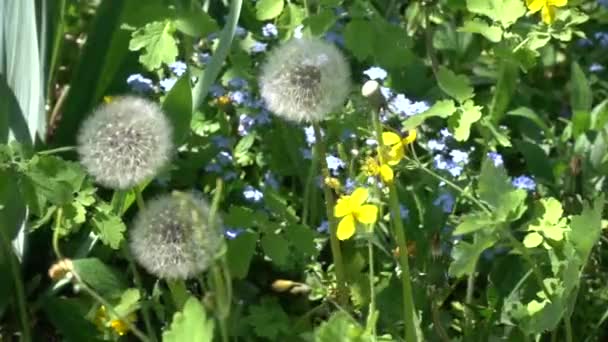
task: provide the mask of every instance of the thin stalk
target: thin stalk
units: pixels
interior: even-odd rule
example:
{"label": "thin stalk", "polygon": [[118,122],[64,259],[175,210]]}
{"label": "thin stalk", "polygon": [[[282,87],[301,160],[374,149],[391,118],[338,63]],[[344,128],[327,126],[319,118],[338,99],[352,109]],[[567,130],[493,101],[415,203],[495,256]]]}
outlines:
{"label": "thin stalk", "polygon": [[[133,273],[134,283],[142,295],[145,295],[145,298],[147,298],[147,293],[145,289],[141,280],[141,276],[137,269],[134,259],[129,250],[127,249],[125,244],[123,244],[123,254],[127,260],[130,268]],[[149,308],[148,303],[144,303],[141,310],[145,325],[147,333],[151,338],[152,342],[156,342],[156,335],[153,327],[151,321],[151,317]],[[138,208],[141,211],[145,209],[145,202],[144,202],[140,187],[136,186],[134,190],[136,194],[136,197]],[[120,203],[120,208],[118,208],[118,211],[122,211],[122,203]],[[124,200],[124,195],[120,194],[121,199]],[[118,213],[119,216],[123,213]]]}
{"label": "thin stalk", "polygon": [[59,235],[63,209],[60,207],[56,210],[55,225],[53,232],[52,241],[52,246],[57,259],[62,261],[63,257],[63,256],[60,250],[59,245]]}
{"label": "thin stalk", "polygon": [[182,310],[185,303],[189,297],[185,282],[182,280],[167,280],[166,282],[170,292],[172,300],[177,311]]}
{"label": "thin stalk", "polygon": [[76,146],[63,146],[65,147],[61,147],[47,150],[37,152],[37,154],[42,155],[47,155],[59,153],[72,151],[76,150]]}
{"label": "thin stalk", "polygon": [[5,251],[5,256],[9,263],[10,270],[12,274],[16,296],[17,307],[22,327],[21,336],[21,342],[28,342],[32,341],[31,337],[30,326],[27,310],[27,307],[25,295],[25,289],[20,269],[20,266],[14,254],[10,239],[6,234],[5,230],[0,227],[0,241],[2,248],[0,249]]}
{"label": "thin stalk", "polygon": [[[339,241],[337,237],[337,230],[336,219],[333,212],[335,203],[334,200],[334,196],[330,187],[323,181],[323,186],[326,208],[327,220],[328,220],[330,236],[330,245],[334,263],[337,285],[337,298],[339,303],[344,303],[347,297],[347,289],[345,279],[344,265]],[[330,176],[326,160],[326,148],[319,125],[317,123],[313,124],[316,142],[315,143],[316,152],[321,166],[321,171],[323,179],[324,179]]]}
{"label": "thin stalk", "polygon": [[371,326],[372,341],[376,342],[376,306],[375,295],[374,272],[374,261],[373,246],[370,238],[367,242],[368,248],[369,269],[369,273],[368,275],[369,279],[370,293],[370,301],[367,322],[368,330]]}
{"label": "thin stalk", "polygon": [[[405,326],[405,341],[410,342],[418,342],[416,323],[416,311],[413,298],[411,282],[410,283],[411,275],[409,265],[407,249],[407,241],[400,210],[398,193],[394,183],[388,184],[389,192],[389,206],[392,225],[395,237],[399,250],[399,261],[401,269],[402,290],[403,302],[403,311]],[[379,117],[379,113],[378,109],[374,109],[371,114],[378,144],[378,153],[381,163],[383,163],[382,138],[382,129]]]}
{"label": "thin stalk", "polygon": [[224,282],[224,277],[220,269],[220,265],[214,265],[212,272],[212,276],[214,287],[216,301],[215,302],[216,306],[217,318],[219,322],[220,330],[221,337],[223,342],[229,342],[229,336],[226,319],[229,313],[229,309],[226,311],[229,307],[230,303],[226,303],[227,296],[226,289],[226,285]]}
{"label": "thin stalk", "polygon": [[572,328],[571,324],[570,315],[567,315],[567,317],[564,317],[564,324],[566,335],[566,342],[572,342],[573,340]]}

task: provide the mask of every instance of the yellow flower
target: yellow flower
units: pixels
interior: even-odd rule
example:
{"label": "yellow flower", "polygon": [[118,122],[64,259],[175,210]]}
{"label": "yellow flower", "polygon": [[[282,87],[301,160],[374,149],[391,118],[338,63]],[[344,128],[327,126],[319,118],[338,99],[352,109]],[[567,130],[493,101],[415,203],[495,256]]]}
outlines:
{"label": "yellow flower", "polygon": [[404,157],[405,151],[405,146],[415,141],[417,135],[415,130],[410,130],[405,138],[401,138],[398,134],[391,132],[382,132],[382,144],[385,146],[390,147],[390,149],[384,156],[388,165],[394,165],[398,164],[400,160]]}
{"label": "yellow flower", "polygon": [[555,7],[562,7],[567,4],[567,0],[526,0],[527,7],[531,13],[535,13],[541,10],[541,16],[543,21],[547,24],[552,24],[555,20],[556,12]]}
{"label": "yellow flower", "polygon": [[370,224],[375,222],[377,218],[378,210],[377,206],[364,203],[369,196],[368,190],[364,188],[358,188],[350,195],[345,195],[339,198],[334,208],[334,216],[337,218],[341,218],[337,228],[337,236],[339,240],[345,240],[350,238],[355,232],[355,225],[357,221],[364,224]]}
{"label": "yellow flower", "polygon": [[[109,327],[116,333],[120,336],[122,336],[128,332],[129,328],[126,322],[122,320],[118,319],[109,319],[106,307],[102,305],[97,311],[95,317],[95,322],[99,329],[102,330],[106,327]],[[128,314],[126,318],[132,323],[137,320],[137,315],[133,312]]]}
{"label": "yellow flower", "polygon": [[391,167],[387,164],[381,164],[374,158],[368,157],[362,169],[370,176],[376,176],[380,175],[380,177],[384,183],[391,183],[394,178],[394,173]]}
{"label": "yellow flower", "polygon": [[324,180],[325,185],[326,185],[330,188],[335,190],[339,190],[340,186],[341,185],[339,180],[337,178],[331,177],[326,177]]}
{"label": "yellow flower", "polygon": [[227,106],[231,103],[230,98],[229,96],[223,95],[217,98],[217,103],[218,105],[223,107]]}
{"label": "yellow flower", "polygon": [[107,103],[105,104],[111,103],[114,99],[114,97],[112,96],[104,96],[103,99],[104,103]]}

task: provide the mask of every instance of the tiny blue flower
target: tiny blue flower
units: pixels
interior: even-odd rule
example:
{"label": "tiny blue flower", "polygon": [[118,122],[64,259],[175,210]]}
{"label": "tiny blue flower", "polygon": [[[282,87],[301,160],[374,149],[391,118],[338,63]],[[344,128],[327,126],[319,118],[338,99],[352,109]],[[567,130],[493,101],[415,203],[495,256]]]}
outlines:
{"label": "tiny blue flower", "polygon": [[303,158],[309,160],[313,159],[312,158],[312,150],[309,148],[300,148],[300,152],[301,152]]}
{"label": "tiny blue flower", "polygon": [[513,179],[512,182],[513,186],[514,186],[519,189],[523,189],[531,191],[535,190],[536,184],[534,180],[530,177],[523,175]]}
{"label": "tiny blue flower", "polygon": [[321,223],[317,228],[316,230],[320,233],[323,233],[328,232],[329,228],[329,222],[326,220],[322,222]]}
{"label": "tiny blue flower", "polygon": [[427,144],[427,147],[432,151],[442,151],[446,148],[446,144],[444,142],[434,139],[430,139]]}
{"label": "tiny blue flower", "polygon": [[451,213],[453,209],[455,203],[455,199],[454,197],[451,193],[447,192],[443,192],[437,197],[433,203],[436,206],[440,207],[444,213]]}
{"label": "tiny blue flower", "polygon": [[315,135],[313,126],[308,126],[304,128],[304,130],[306,142],[309,146],[312,146],[316,141],[316,137]]}
{"label": "tiny blue flower", "polygon": [[238,135],[243,136],[249,134],[250,130],[254,126],[255,122],[254,118],[251,117],[246,114],[241,114],[239,117]]}
{"label": "tiny blue flower", "polygon": [[454,149],[449,153],[452,158],[453,162],[456,163],[460,164],[461,163],[466,165],[468,163],[469,159],[469,154],[465,151]]}
{"label": "tiny blue flower", "polygon": [[227,137],[219,135],[216,135],[211,138],[212,143],[218,148],[222,149],[226,149],[230,148],[231,144],[231,139]]}
{"label": "tiny blue flower", "polygon": [[262,27],[262,35],[267,38],[273,38],[277,37],[278,33],[278,29],[277,28],[274,24],[270,23],[268,23]]}
{"label": "tiny blue flower", "polygon": [[332,155],[328,155],[326,158],[327,166],[330,171],[335,175],[339,169],[344,167],[345,165],[344,161],[343,161],[339,158]]}
{"label": "tiny blue flower", "polygon": [[402,219],[407,219],[409,216],[409,210],[405,205],[401,204],[399,205],[400,215]]}
{"label": "tiny blue flower", "polygon": [[215,98],[222,96],[226,93],[225,89],[220,85],[216,84],[212,84],[209,89],[209,93]]}
{"label": "tiny blue flower", "polygon": [[248,82],[244,79],[240,77],[234,77],[228,81],[228,86],[234,89],[240,89],[245,88],[248,86]]}
{"label": "tiny blue flower", "polygon": [[356,184],[355,180],[354,180],[351,178],[347,178],[344,185],[344,188],[347,193],[354,191]]}
{"label": "tiny blue flower", "polygon": [[607,47],[608,45],[608,32],[596,32],[594,35],[595,38],[602,47]]}
{"label": "tiny blue flower", "polygon": [[443,155],[435,155],[433,158],[433,164],[436,169],[441,170],[447,170],[449,166],[448,159],[447,161]]}
{"label": "tiny blue flower", "polygon": [[265,125],[270,123],[271,122],[271,118],[269,112],[265,110],[263,110],[259,112],[255,118],[256,123],[259,125]]}
{"label": "tiny blue flower", "polygon": [[219,173],[222,171],[222,167],[216,162],[212,162],[208,164],[204,167],[205,171],[211,173],[211,172],[215,173]]}
{"label": "tiny blue flower", "polygon": [[408,117],[421,113],[429,109],[428,103],[422,101],[414,102],[407,98],[406,98],[404,94],[397,94],[389,103],[389,109],[393,112]]}
{"label": "tiny blue flower", "polygon": [[463,167],[459,165],[452,162],[449,162],[448,165],[447,170],[453,177],[457,177],[461,175],[463,171]]}
{"label": "tiny blue flower", "polygon": [[604,66],[598,63],[594,63],[590,65],[589,70],[591,72],[600,72],[604,70],[605,68]]}
{"label": "tiny blue flower", "polygon": [[393,96],[393,92],[390,88],[382,86],[380,87],[380,91],[385,99],[388,99],[392,97]]}
{"label": "tiny blue flower", "polygon": [[132,90],[139,93],[144,93],[149,92],[153,90],[152,83],[153,82],[149,79],[144,77],[140,74],[131,74],[127,79],[127,83]]}
{"label": "tiny blue flower", "polygon": [[343,35],[337,32],[333,31],[329,31],[325,33],[324,38],[327,41],[331,43],[335,44],[339,46],[344,46],[345,42]]}
{"label": "tiny blue flower", "polygon": [[237,26],[235,30],[235,35],[242,38],[243,37],[247,34],[247,31],[242,27],[237,25]]}
{"label": "tiny blue flower", "polygon": [[170,70],[177,76],[179,77],[186,71],[187,67],[187,66],[184,62],[180,61],[175,61],[169,65]]}
{"label": "tiny blue flower", "polygon": [[276,178],[272,172],[271,171],[267,171],[264,175],[264,183],[272,188],[276,190],[279,188],[279,184]]}
{"label": "tiny blue flower", "polygon": [[447,128],[444,128],[439,131],[439,132],[441,136],[445,138],[449,138],[452,137],[452,132],[451,134]]}
{"label": "tiny blue flower", "polygon": [[249,97],[249,92],[237,90],[230,93],[230,101],[237,105],[240,105],[247,101]]}
{"label": "tiny blue flower", "polygon": [[198,53],[197,56],[198,61],[202,64],[206,64],[210,62],[211,58],[211,55],[208,53],[204,52],[202,53]]}
{"label": "tiny blue flower", "polygon": [[260,53],[266,51],[267,47],[268,44],[260,42],[255,42],[251,47],[251,52],[254,53]]}
{"label": "tiny blue flower", "polygon": [[256,203],[262,200],[263,196],[264,196],[262,192],[257,189],[256,189],[250,185],[247,185],[244,190],[243,194],[246,199]]}
{"label": "tiny blue flower", "polygon": [[233,171],[228,171],[223,173],[222,178],[227,181],[236,179],[237,178],[237,174]]}
{"label": "tiny blue flower", "polygon": [[177,79],[173,78],[168,78],[160,81],[160,86],[163,90],[165,92],[169,92],[175,84],[177,81]]}
{"label": "tiny blue flower", "polygon": [[503,165],[504,165],[503,157],[498,153],[494,152],[488,152],[487,156],[493,163],[495,167],[499,167]]}
{"label": "tiny blue flower", "polygon": [[243,231],[244,233],[244,229],[240,228],[235,228],[227,227],[228,226],[224,227],[224,234],[226,237],[226,238],[231,240],[234,239],[239,236]]}
{"label": "tiny blue flower", "polygon": [[228,152],[224,151],[222,151],[217,154],[216,158],[219,164],[223,166],[230,165],[232,164],[233,159],[232,155]]}
{"label": "tiny blue flower", "polygon": [[363,72],[363,74],[367,75],[371,80],[377,80],[382,81],[386,78],[388,74],[385,70],[381,68],[376,66],[373,66]]}

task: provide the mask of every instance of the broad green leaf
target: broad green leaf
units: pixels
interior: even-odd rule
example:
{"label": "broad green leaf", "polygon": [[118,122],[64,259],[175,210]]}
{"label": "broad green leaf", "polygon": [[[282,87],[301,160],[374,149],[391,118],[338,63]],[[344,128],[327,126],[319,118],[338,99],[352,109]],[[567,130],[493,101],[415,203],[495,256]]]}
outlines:
{"label": "broad green leaf", "polygon": [[278,192],[269,187],[264,188],[264,195],[265,203],[268,209],[275,215],[282,219],[294,224],[298,222],[298,218],[294,208],[290,207],[286,199],[283,198]]}
{"label": "broad green leaf", "polygon": [[378,37],[375,34],[372,25],[367,21],[360,19],[352,19],[346,26],[344,30],[344,36],[346,48],[351,51],[357,60],[362,61],[366,60],[368,57],[373,55],[375,43]]}
{"label": "broad green leaf", "polygon": [[534,248],[538,246],[542,243],[544,239],[543,239],[542,235],[537,232],[531,232],[526,235],[523,241],[523,245],[527,248]]}
{"label": "broad green leaf", "polygon": [[267,233],[262,237],[261,241],[261,245],[263,249],[265,254],[277,265],[286,265],[289,252],[288,246],[289,244],[287,240],[280,235],[272,233]]}
{"label": "broad green leaf", "polygon": [[523,155],[526,162],[527,170],[529,170],[531,174],[538,178],[543,179],[550,183],[554,181],[553,169],[553,165],[543,149],[537,144],[522,140],[515,140],[515,146]]}
{"label": "broad green leaf", "polygon": [[600,130],[606,127],[606,125],[608,122],[608,99],[603,101],[594,107],[590,115],[590,129],[596,130]]}
{"label": "broad green leaf", "polygon": [[8,85],[4,74],[0,74],[0,143],[5,144],[10,140],[14,140],[26,146],[32,146],[33,144],[27,122],[22,112],[17,99],[13,91]]}
{"label": "broad green leaf", "polygon": [[205,309],[199,300],[194,297],[190,297],[186,302],[181,312],[175,313],[169,329],[163,333],[163,342],[180,342],[184,341],[201,342],[212,342],[214,334],[214,320],[207,317]]}
{"label": "broad green leaf", "polygon": [[126,283],[123,274],[111,268],[103,263],[100,259],[94,258],[87,258],[83,259],[77,259],[73,260],[74,271],[82,280],[106,298],[119,298],[126,288]]}
{"label": "broad green leaf", "polygon": [[496,243],[497,239],[494,235],[478,235],[478,239],[473,243],[462,241],[455,245],[452,252],[452,258],[454,259],[450,265],[448,271],[451,276],[458,277],[472,274],[475,270],[477,262],[482,252],[488,248],[492,247]]}
{"label": "broad green leaf", "polygon": [[482,229],[491,228],[497,223],[495,219],[487,214],[483,213],[474,213],[476,214],[467,215],[463,217],[462,221],[456,228],[453,233],[453,235],[460,235],[472,233]]}
{"label": "broad green leaf", "polygon": [[526,118],[530,120],[535,123],[538,127],[542,129],[546,136],[552,138],[554,137],[554,135],[550,128],[546,124],[542,118],[535,112],[531,109],[526,107],[519,107],[514,110],[509,111],[506,115],[513,116],[517,116]]}
{"label": "broad green leaf", "polygon": [[249,315],[245,319],[253,328],[254,333],[259,337],[265,338],[271,341],[280,341],[279,337],[281,333],[289,332],[291,329],[289,317],[285,312],[276,298],[268,297],[263,297],[260,304],[251,306]]}
{"label": "broad green leaf", "polygon": [[604,196],[602,195],[595,199],[592,206],[586,203],[583,206],[583,212],[579,215],[575,215],[571,217],[570,230],[568,237],[572,242],[577,253],[583,261],[586,261],[593,247],[595,246],[599,239],[602,231],[602,214],[605,201]]}
{"label": "broad green leaf", "polygon": [[269,20],[274,18],[280,15],[283,10],[284,6],[284,0],[259,0],[256,4],[256,18],[261,21],[265,20]]}
{"label": "broad green leaf", "polygon": [[257,234],[245,231],[233,239],[227,241],[228,250],[227,251],[227,260],[231,275],[237,279],[242,279],[246,277],[248,273],[251,261],[255,253],[256,244],[258,236]]}
{"label": "broad green leaf", "polygon": [[577,62],[572,62],[571,67],[570,94],[570,103],[573,114],[573,133],[574,137],[578,137],[582,133],[590,127],[590,113],[592,106],[593,96],[590,84],[580,66]]}
{"label": "broad green leaf", "polygon": [[178,31],[193,37],[204,37],[219,30],[219,28],[215,20],[207,13],[201,10],[199,10],[180,14],[175,21],[175,25]]}
{"label": "broad green leaf", "polygon": [[107,210],[101,210],[97,209],[95,213],[91,219],[91,223],[95,231],[99,236],[102,242],[113,249],[117,250],[124,239],[124,232],[126,231],[126,227],[123,221],[111,211],[111,207],[108,206]]}
{"label": "broad green leaf", "polygon": [[30,190],[34,191],[29,196],[28,201],[42,203],[49,202],[60,206],[70,204],[74,199],[74,193],[80,190],[84,182],[86,175],[82,167],[79,163],[64,160],[55,156],[43,155],[35,155],[29,162],[24,174],[27,182],[31,185]]}
{"label": "broad green leaf", "polygon": [[543,309],[549,302],[548,300],[544,300],[540,302],[536,300],[533,300],[527,304],[527,310],[529,315],[531,316],[537,313]]}
{"label": "broad green leaf", "polygon": [[315,342],[333,342],[337,341],[360,342],[365,342],[370,341],[369,336],[365,336],[365,331],[352,317],[345,312],[341,311],[338,311],[329,318],[329,319],[318,327],[315,332]]}
{"label": "broad green leaf", "polygon": [[563,210],[561,203],[555,198],[550,197],[541,199],[541,204],[544,210],[543,214],[528,226],[528,230],[542,233],[545,237],[555,241],[562,241],[567,228],[567,223],[565,218],[562,218]]}
{"label": "broad green leaf", "polygon": [[296,224],[294,225],[290,225],[285,231],[286,238],[295,249],[298,252],[306,258],[312,256],[319,254],[314,240],[315,236],[314,230],[310,229],[310,228],[303,225]]}
{"label": "broad green leaf", "polygon": [[288,31],[287,34],[287,38],[291,37],[294,30],[297,26],[301,24],[306,17],[305,11],[300,4],[288,3],[286,8],[278,19],[276,24],[281,27],[285,27]]}
{"label": "broad green leaf", "polygon": [[518,66],[507,60],[505,60],[500,63],[500,67],[496,86],[490,107],[490,117],[493,123],[497,124],[500,123],[515,91],[517,83],[519,70]]}
{"label": "broad green leaf", "polygon": [[525,201],[527,194],[525,190],[514,188],[503,167],[495,167],[492,161],[486,160],[482,165],[481,173],[479,179],[477,189],[477,193],[481,200],[487,203],[494,209],[493,216],[498,222],[511,221],[519,219],[526,209]]}
{"label": "broad green leaf", "polygon": [[17,176],[16,172],[10,169],[2,169],[0,166],[0,229],[6,238],[10,240],[14,238],[26,217],[26,205],[20,190],[18,182],[16,182]]}
{"label": "broad green leaf", "polygon": [[162,64],[170,64],[174,62],[178,54],[177,43],[173,35],[175,31],[175,26],[173,22],[166,20],[164,21],[158,21],[147,24],[143,27],[138,29],[132,33],[132,38],[129,44],[129,50],[134,51],[145,50],[140,54],[139,60],[148,70],[152,71],[160,68]]}
{"label": "broad green leaf", "polygon": [[451,121],[454,122],[453,128],[454,134],[454,138],[458,141],[466,141],[469,139],[471,126],[480,119],[482,115],[480,106],[476,106],[471,100],[467,100],[462,105],[458,114],[450,118]]}
{"label": "broad green leaf", "polygon": [[480,14],[488,17],[494,21],[500,23],[505,28],[510,26],[527,12],[523,1],[517,0],[467,0],[466,2],[468,10],[473,13]]}
{"label": "broad green leaf", "polygon": [[[375,58],[375,63],[386,68],[395,69],[405,67],[416,58],[408,48],[408,41],[407,34],[404,29],[397,25],[392,24],[383,20],[374,20],[372,26],[374,38],[373,39],[373,55]],[[377,38],[382,36],[382,40]],[[357,33],[360,37],[361,32]]]}
{"label": "broad green leaf", "polygon": [[415,128],[422,124],[427,119],[431,117],[437,117],[446,118],[452,115],[456,112],[456,108],[455,104],[453,100],[441,100],[436,102],[433,106],[426,111],[422,113],[412,116],[403,122],[403,129],[407,130]]}
{"label": "broad green leaf", "polygon": [[467,77],[463,75],[458,75],[453,72],[445,67],[440,67],[437,75],[437,79],[439,86],[446,94],[455,99],[459,102],[463,102],[473,97],[474,95],[474,90],[471,86],[469,81]]}
{"label": "broad green leaf", "polygon": [[310,16],[303,20],[304,27],[309,27],[311,32],[313,36],[320,36],[327,32],[335,23],[337,19],[334,13],[333,9],[328,8],[324,8],[318,13]]}
{"label": "broad green leaf", "polygon": [[173,126],[173,140],[176,147],[179,147],[186,139],[190,133],[190,126],[192,119],[192,91],[190,85],[190,76],[189,72],[185,72],[170,90],[165,99],[162,105],[162,109],[167,115]]}
{"label": "broad green leaf", "polygon": [[99,337],[99,330],[93,323],[85,318],[90,310],[90,304],[83,302],[76,298],[64,298],[56,296],[43,296],[42,308],[46,317],[49,321],[62,335],[63,340],[71,342],[84,341],[89,341],[93,342],[102,341]]}
{"label": "broad green leaf", "polygon": [[471,20],[466,20],[461,28],[457,29],[461,32],[477,33],[482,35],[489,40],[496,43],[501,41],[503,32],[501,28],[497,26],[491,25],[482,20],[476,18]]}

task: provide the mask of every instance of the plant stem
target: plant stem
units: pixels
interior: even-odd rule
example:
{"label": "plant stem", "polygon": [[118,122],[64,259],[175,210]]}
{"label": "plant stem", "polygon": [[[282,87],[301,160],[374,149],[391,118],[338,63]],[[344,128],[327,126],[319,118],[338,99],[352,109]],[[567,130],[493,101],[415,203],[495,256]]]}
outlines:
{"label": "plant stem", "polygon": [[52,246],[57,259],[62,261],[63,257],[63,256],[60,250],[59,245],[59,235],[63,209],[60,207],[56,210],[55,225],[53,232],[52,241]]}
{"label": "plant stem", "polygon": [[65,146],[61,147],[37,152],[37,154],[42,155],[47,155],[59,153],[72,151],[76,150],[76,146]]}
{"label": "plant stem", "polygon": [[[413,298],[411,282],[410,283],[411,275],[409,265],[407,249],[407,242],[399,205],[399,198],[395,185],[392,181],[388,186],[389,190],[389,205],[391,220],[395,237],[399,251],[399,262],[401,269],[402,292],[403,300],[403,311],[405,326],[405,341],[410,342],[418,342],[416,323],[416,311]],[[376,135],[378,147],[378,154],[381,165],[384,161],[382,146],[382,129],[379,117],[379,109],[372,110],[372,120]]]}
{"label": "plant stem", "polygon": [[229,342],[229,335],[226,322],[226,318],[228,317],[229,313],[230,302],[227,296],[226,285],[224,281],[224,277],[220,269],[221,265],[217,264],[212,268],[212,275],[214,287],[215,295],[215,306],[217,314],[217,318],[219,322],[221,336],[223,342]]}
{"label": "plant stem", "polygon": [[[333,212],[335,203],[334,202],[334,197],[331,188],[323,181],[323,186],[326,208],[327,220],[328,220],[330,236],[330,245],[334,263],[337,285],[337,295],[338,303],[343,304],[347,298],[347,289],[345,279],[345,275],[342,256],[339,241],[337,237],[337,230],[336,219]],[[319,125],[316,123],[313,124],[316,142],[315,143],[316,153],[318,156],[321,168],[321,172],[323,179],[330,177],[330,174],[327,166],[326,157],[326,149]]]}
{"label": "plant stem", "polygon": [[571,323],[570,316],[568,313],[567,316],[562,320],[564,320],[564,324],[566,335],[566,342],[571,342],[573,341],[572,328]]}
{"label": "plant stem", "polygon": [[1,250],[4,250],[6,259],[9,263],[9,267],[11,271],[16,295],[17,308],[19,313],[19,317],[22,326],[21,337],[21,342],[31,342],[31,338],[30,325],[28,317],[26,300],[25,295],[25,289],[20,269],[20,266],[14,253],[10,238],[6,235],[6,231],[0,226],[0,236]]}
{"label": "plant stem", "polygon": [[[367,321],[367,328],[370,329],[371,328],[372,341],[376,342],[376,318],[377,320],[376,311],[375,293],[374,274],[374,261],[373,246],[370,238],[367,242],[368,247],[369,271],[368,278],[369,276],[370,296],[370,300],[368,316]],[[372,230],[373,233],[373,227]]]}

